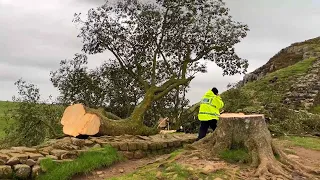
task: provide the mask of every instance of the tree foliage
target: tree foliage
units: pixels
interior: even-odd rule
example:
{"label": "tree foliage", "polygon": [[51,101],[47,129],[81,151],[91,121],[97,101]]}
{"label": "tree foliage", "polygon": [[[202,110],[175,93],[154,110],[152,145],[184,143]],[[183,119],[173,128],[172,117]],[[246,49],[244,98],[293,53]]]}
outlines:
{"label": "tree foliage", "polygon": [[[76,58],[68,60],[63,60],[59,69],[51,73],[51,80],[54,86],[58,88],[60,92],[60,96],[59,98],[63,104],[82,103],[89,107],[98,108],[96,107],[101,107],[110,112],[124,118],[128,117],[141,100],[145,92],[131,76],[124,72],[122,68],[118,66],[110,60],[109,62],[105,62],[100,66],[94,69],[89,69],[88,70],[86,56],[82,62],[77,58],[81,55],[76,55]],[[145,114],[145,124],[152,126],[156,124],[157,120],[161,117],[165,117],[169,116],[171,119],[178,116],[178,111],[188,103],[185,97],[186,89],[185,87],[180,87],[169,93],[157,102],[154,102],[151,109]]]}
{"label": "tree foliage", "polygon": [[13,101],[17,103],[16,108],[9,110],[5,115],[5,119],[13,121],[5,130],[6,134],[5,141],[4,143],[11,146],[30,146],[37,145],[44,141],[47,138],[53,138],[61,136],[62,132],[60,123],[59,121],[62,115],[64,108],[61,106],[51,103],[45,103],[40,100],[40,94],[39,89],[34,84],[30,84],[20,79],[15,83],[16,87],[17,85],[19,97],[13,97]]}
{"label": "tree foliage", "polygon": [[234,45],[240,42],[240,39],[244,38],[248,29],[247,25],[233,21],[228,9],[222,0],[158,0],[154,2],[144,2],[137,0],[121,0],[113,4],[107,1],[104,5],[94,9],[90,9],[86,20],[80,19],[80,14],[76,14],[74,21],[81,25],[79,37],[83,39],[83,46],[82,50],[86,53],[91,54],[101,53],[105,51],[110,51],[115,58],[113,62],[134,79],[145,92],[144,98],[140,105],[136,107],[130,118],[139,122],[142,116],[149,108],[153,101],[157,101],[174,89],[182,85],[187,85],[193,79],[195,74],[199,72],[206,72],[205,61],[213,61],[223,69],[223,75],[231,75],[246,72],[248,64],[247,61],[237,56],[234,49]]}
{"label": "tree foliage", "polygon": [[94,71],[89,71],[86,65],[88,65],[87,56],[83,54],[76,54],[72,60],[63,60],[60,62],[60,66],[59,70],[50,73],[51,77],[51,81],[55,87],[57,87],[61,95],[59,99],[63,104],[82,103],[88,106],[93,107],[99,107],[103,106],[106,101],[106,91],[105,91],[107,83],[101,74],[105,73],[98,70]]}

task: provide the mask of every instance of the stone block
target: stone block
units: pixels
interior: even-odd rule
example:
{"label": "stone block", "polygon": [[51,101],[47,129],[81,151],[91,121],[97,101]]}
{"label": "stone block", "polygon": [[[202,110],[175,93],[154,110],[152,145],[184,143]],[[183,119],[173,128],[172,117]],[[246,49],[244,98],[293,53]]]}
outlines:
{"label": "stone block", "polygon": [[120,143],[118,142],[110,142],[110,145],[117,150],[120,150]]}
{"label": "stone block", "polygon": [[128,159],[133,159],[134,157],[134,152],[126,151],[121,151],[122,155]]}
{"label": "stone block", "polygon": [[23,164],[17,164],[19,165],[15,165],[14,168],[15,175],[19,178],[24,179],[28,179],[28,177],[29,177],[31,173],[31,169],[30,166]]}
{"label": "stone block", "polygon": [[175,140],[174,143],[174,147],[178,147],[182,146],[181,140]]}
{"label": "stone block", "polygon": [[19,159],[20,160],[27,160],[28,159],[28,155],[27,154],[15,153],[9,153],[10,158],[11,157],[15,157]]}
{"label": "stone block", "polygon": [[85,145],[85,140],[84,139],[80,139],[72,137],[71,139],[71,143],[74,145],[79,146],[77,147],[81,147]]}
{"label": "stone block", "polygon": [[157,142],[152,142],[147,145],[149,145],[149,149],[152,150],[156,150],[157,148]]}
{"label": "stone block", "polygon": [[0,159],[0,165],[5,165],[7,161],[5,161],[2,159]]}
{"label": "stone block", "polygon": [[50,154],[55,156],[59,158],[57,159],[61,159],[61,155],[66,154],[64,153],[68,153],[69,152],[65,150],[55,149],[51,151]]}
{"label": "stone block", "polygon": [[86,146],[90,146],[94,144],[94,142],[90,140],[86,139],[84,142],[85,147]]}
{"label": "stone block", "polygon": [[31,167],[35,165],[36,163],[36,161],[32,159],[28,159],[25,164]]}
{"label": "stone block", "polygon": [[17,157],[13,157],[9,159],[6,164],[12,166],[20,163],[20,161]]}
{"label": "stone block", "polygon": [[[49,158],[54,160],[58,160],[58,157],[57,157],[53,155],[46,155],[46,158]],[[44,159],[43,157],[42,159]],[[39,159],[40,159],[40,158],[39,157]]]}
{"label": "stone block", "polygon": [[62,161],[64,159],[76,159],[78,157],[77,153],[73,152],[67,152],[69,153],[62,154],[61,157]]}
{"label": "stone block", "polygon": [[11,166],[5,165],[0,165],[0,179],[8,179],[12,178],[13,172]]}
{"label": "stone block", "polygon": [[36,179],[36,178],[41,172],[41,167],[39,165],[35,165],[34,167],[33,165],[31,172],[32,170],[31,175],[32,179]]}
{"label": "stone block", "polygon": [[135,142],[128,142],[128,151],[133,151],[137,150],[137,143]]}
{"label": "stone block", "polygon": [[128,151],[128,144],[124,142],[119,144],[119,149],[122,151]]}
{"label": "stone block", "polygon": [[35,148],[21,147],[13,147],[10,149],[15,150],[19,152],[37,152],[37,149]]}
{"label": "stone block", "polygon": [[141,150],[138,150],[134,152],[134,158],[136,159],[140,159],[144,157],[145,157],[145,153]]}
{"label": "stone block", "polygon": [[1,159],[6,162],[7,161],[11,158],[6,154],[0,154],[0,159]]}
{"label": "stone block", "polygon": [[50,154],[50,153],[54,148],[50,146],[46,147],[44,147],[40,149],[39,150],[40,153],[44,155],[46,155]]}
{"label": "stone block", "polygon": [[93,148],[99,148],[103,147],[99,144],[96,144],[91,147]]}
{"label": "stone block", "polygon": [[28,153],[27,155],[30,157],[28,158],[36,161],[41,157],[45,157],[41,154],[39,153]]}

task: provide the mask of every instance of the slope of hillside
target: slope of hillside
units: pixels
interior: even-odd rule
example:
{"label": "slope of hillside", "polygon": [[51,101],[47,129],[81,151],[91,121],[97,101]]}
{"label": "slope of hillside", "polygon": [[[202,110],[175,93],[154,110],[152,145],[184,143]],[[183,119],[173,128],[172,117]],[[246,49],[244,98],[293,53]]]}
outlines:
{"label": "slope of hillside", "polygon": [[[320,48],[320,37],[303,42],[294,44],[289,47],[282,50],[265,65],[245,77],[243,81],[239,83],[236,87],[227,91],[222,94],[223,99],[226,105],[225,107],[227,112],[241,111],[248,113],[264,113],[269,121],[271,130],[278,132],[297,133],[316,133],[320,132]],[[292,53],[296,53],[295,58]],[[248,79],[250,76],[255,78]]]}
{"label": "slope of hillside", "polygon": [[238,85],[241,86],[248,82],[258,80],[266,75],[266,74],[274,72],[278,70],[295,64],[298,62],[311,57],[320,57],[320,37],[315,38],[307,40],[302,42],[294,43],[288,47],[285,48],[280,51],[269,60],[266,64],[252,72],[246,75],[242,81],[240,81]]}

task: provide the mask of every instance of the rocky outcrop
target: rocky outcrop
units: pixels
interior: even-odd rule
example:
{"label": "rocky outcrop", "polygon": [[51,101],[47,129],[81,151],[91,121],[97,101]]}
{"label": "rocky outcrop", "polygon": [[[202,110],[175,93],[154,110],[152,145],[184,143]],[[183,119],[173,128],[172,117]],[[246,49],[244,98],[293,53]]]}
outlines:
{"label": "rocky outcrop", "polygon": [[241,87],[246,83],[258,80],[265,76],[267,74],[292,65],[297,63],[298,62],[311,57],[320,57],[320,37],[316,37],[318,38],[311,39],[303,42],[295,43],[288,47],[283,49],[270,59],[266,64],[252,72],[245,75],[242,81],[238,82],[236,86],[237,87]]}
{"label": "rocky outcrop", "polygon": [[83,152],[87,151],[91,148],[98,148],[107,146],[111,146],[118,150],[118,152],[128,159],[140,159],[146,156],[165,153],[169,153],[184,145],[185,144],[194,142],[196,139],[196,134],[159,134],[152,136],[130,136],[132,135],[114,136],[90,137],[87,139],[80,139],[68,137],[60,139],[47,141],[45,144],[30,148],[24,147],[13,147],[9,149],[4,149],[0,150],[0,179],[8,179],[13,178],[13,176],[23,179],[32,179],[39,175],[42,171],[39,165],[41,160],[46,158],[50,158],[59,163],[67,161],[71,161],[79,156]]}
{"label": "rocky outcrop", "polygon": [[315,101],[316,97],[320,95],[320,54],[319,57],[313,64],[309,69],[309,70],[306,76],[303,76],[297,79],[295,83],[291,86],[284,100],[284,104],[291,105],[296,108],[308,109],[313,106]]}

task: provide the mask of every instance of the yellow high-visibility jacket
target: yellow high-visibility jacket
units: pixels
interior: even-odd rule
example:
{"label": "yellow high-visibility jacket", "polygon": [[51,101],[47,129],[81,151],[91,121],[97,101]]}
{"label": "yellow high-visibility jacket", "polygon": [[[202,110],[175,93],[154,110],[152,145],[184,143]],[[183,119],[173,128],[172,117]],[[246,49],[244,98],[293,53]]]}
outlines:
{"label": "yellow high-visibility jacket", "polygon": [[211,90],[208,90],[202,98],[200,104],[199,112],[198,115],[198,119],[201,121],[206,121],[216,119],[214,120],[219,120],[220,113],[220,109],[223,108],[224,104],[220,96],[215,95]]}

